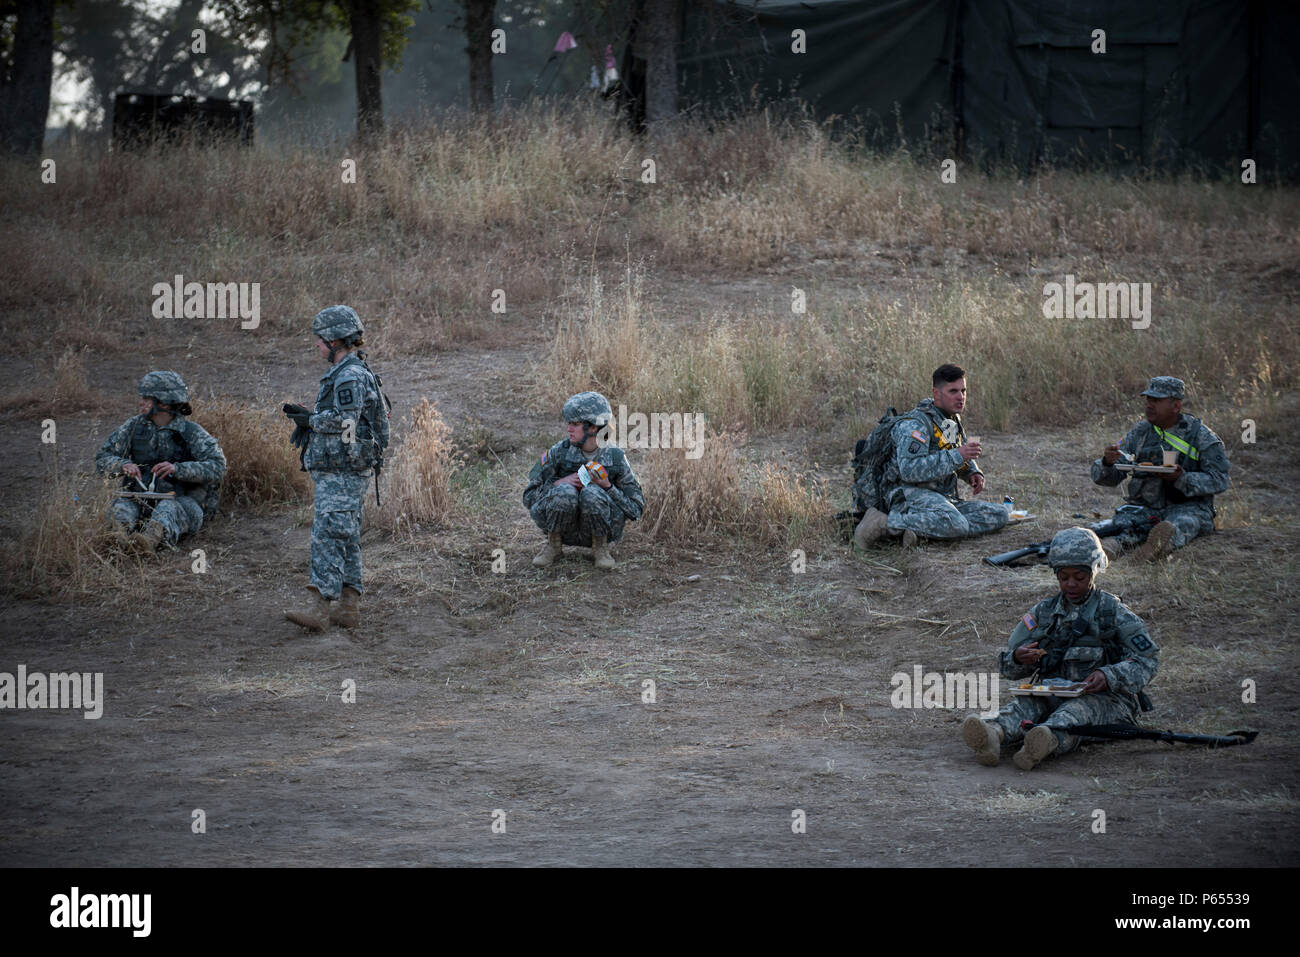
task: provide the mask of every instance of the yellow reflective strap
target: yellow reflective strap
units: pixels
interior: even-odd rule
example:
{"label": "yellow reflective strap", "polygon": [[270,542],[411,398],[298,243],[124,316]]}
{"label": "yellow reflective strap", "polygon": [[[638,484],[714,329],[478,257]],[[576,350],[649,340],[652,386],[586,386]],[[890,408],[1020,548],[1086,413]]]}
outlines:
{"label": "yellow reflective strap", "polygon": [[1199,450],[1181,438],[1168,432],[1153,424],[1153,428],[1158,435],[1167,443],[1176,450],[1181,452],[1193,460],[1199,460]]}

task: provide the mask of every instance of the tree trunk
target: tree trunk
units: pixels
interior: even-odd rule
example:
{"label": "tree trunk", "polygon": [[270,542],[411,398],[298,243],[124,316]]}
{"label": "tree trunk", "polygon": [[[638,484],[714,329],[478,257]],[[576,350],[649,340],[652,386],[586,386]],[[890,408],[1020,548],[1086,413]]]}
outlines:
{"label": "tree trunk", "polygon": [[38,153],[42,148],[50,101],[53,70],[53,26],[54,0],[28,0],[19,4],[13,42],[13,58],[6,75],[0,77],[0,146],[14,152],[27,154]]}
{"label": "tree trunk", "polygon": [[494,97],[492,66],[491,34],[494,28],[495,0],[463,0],[465,12],[465,25],[469,63],[470,104],[473,112],[487,112],[492,110]]}
{"label": "tree trunk", "polygon": [[638,35],[645,51],[646,69],[646,125],[651,138],[657,138],[671,123],[678,113],[678,91],[677,52],[679,41],[680,0],[645,0],[643,17]]}
{"label": "tree trunk", "polygon": [[349,10],[355,71],[357,107],[357,129],[359,138],[363,144],[373,144],[383,132],[382,81],[382,50],[381,21],[376,0],[350,0]]}

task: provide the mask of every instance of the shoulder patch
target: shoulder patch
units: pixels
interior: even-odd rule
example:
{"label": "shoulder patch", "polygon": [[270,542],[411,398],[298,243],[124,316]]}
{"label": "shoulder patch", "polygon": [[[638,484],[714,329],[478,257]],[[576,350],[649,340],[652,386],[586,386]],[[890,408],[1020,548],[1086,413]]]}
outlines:
{"label": "shoulder patch", "polygon": [[928,436],[919,430],[913,430],[910,435],[919,441],[928,443]]}
{"label": "shoulder patch", "polygon": [[542,454],[540,463],[543,467],[547,464],[549,457],[549,450],[545,450]]}
{"label": "shoulder patch", "polygon": [[1144,651],[1149,649],[1153,643],[1144,635],[1138,635],[1132,642],[1133,646],[1139,650]]}
{"label": "shoulder patch", "polygon": [[1037,622],[1033,615],[1029,613],[1026,613],[1021,620],[1028,630],[1032,631],[1036,627]]}

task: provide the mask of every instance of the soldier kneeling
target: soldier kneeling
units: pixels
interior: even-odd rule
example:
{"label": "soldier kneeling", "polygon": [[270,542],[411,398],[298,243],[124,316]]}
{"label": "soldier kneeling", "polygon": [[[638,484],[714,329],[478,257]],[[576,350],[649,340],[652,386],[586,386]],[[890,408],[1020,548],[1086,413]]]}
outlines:
{"label": "soldier kneeling", "polygon": [[218,510],[220,483],[226,469],[226,460],[217,440],[187,416],[192,415],[186,384],[176,372],[152,371],[140,380],[138,414],[114,430],[96,456],[96,469],[103,475],[123,475],[125,491],[145,494],[119,497],[111,508],[110,517],[118,523],[118,543],[141,555],[152,555],[159,545],[174,546],[183,535],[197,532]]}
{"label": "soldier kneeling", "polygon": [[[1048,562],[1058,578],[1060,592],[1034,605],[1010,635],[1009,649],[1000,655],[1001,675],[1014,681],[1039,673],[1039,680],[1060,678],[1082,683],[1083,695],[1074,698],[1017,696],[987,722],[971,714],[960,727],[964,742],[976,751],[979,764],[996,766],[1002,749],[1023,743],[1013,760],[1019,769],[1029,770],[1050,755],[1067,753],[1079,745],[1079,737],[1070,733],[1071,726],[1112,723],[1137,724],[1138,709],[1151,710],[1143,690],[1156,674],[1158,650],[1141,619],[1115,596],[1095,587],[1096,575],[1109,564],[1098,537],[1090,529],[1076,527],[1059,531],[1051,541]],[[1025,734],[1022,722],[1033,725]]]}
{"label": "soldier kneeling", "polygon": [[612,419],[612,409],[604,396],[595,392],[583,392],[570,397],[562,407],[568,437],[552,446],[532,469],[522,499],[536,525],[547,534],[547,543],[533,560],[534,566],[546,567],[562,554],[562,545],[591,546],[595,566],[605,571],[616,566],[608,547],[621,538],[626,520],[639,520],[645,505],[642,490],[622,448],[612,445],[599,445],[598,434]]}

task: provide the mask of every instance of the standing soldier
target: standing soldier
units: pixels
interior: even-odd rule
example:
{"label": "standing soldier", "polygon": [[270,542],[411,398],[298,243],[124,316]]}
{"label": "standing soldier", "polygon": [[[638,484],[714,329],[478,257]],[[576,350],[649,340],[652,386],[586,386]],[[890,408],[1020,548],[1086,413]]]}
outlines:
{"label": "standing soldier", "polygon": [[[1023,742],[1013,761],[1021,770],[1029,770],[1051,754],[1065,754],[1078,746],[1080,738],[1069,731],[1074,726],[1115,723],[1137,725],[1138,710],[1151,710],[1144,689],[1157,673],[1159,650],[1148,634],[1144,622],[1114,595],[1096,588],[1096,576],[1107,567],[1107,558],[1095,533],[1079,526],[1059,531],[1051,541],[1048,562],[1056,576],[1060,592],[1039,602],[1018,622],[1000,659],[1001,675],[1016,682],[1037,673],[1042,681],[1055,678],[1079,684],[1084,694],[1077,697],[1016,696],[988,722],[970,714],[961,725],[962,740],[976,752],[977,761],[987,766],[997,765],[1002,749]],[[1033,726],[1026,734],[1025,723]]]}
{"label": "standing soldier", "polygon": [[1165,452],[1173,453],[1178,468],[1172,474],[1144,475],[1136,468],[1131,473],[1125,502],[1147,508],[1160,521],[1152,529],[1133,529],[1115,539],[1114,551],[1143,543],[1138,556],[1153,562],[1214,528],[1214,495],[1228,489],[1230,465],[1221,439],[1199,420],[1181,411],[1186,389],[1182,380],[1171,376],[1153,377],[1142,395],[1146,398],[1145,421],[1139,422],[1118,444],[1107,446],[1102,457],[1092,463],[1091,478],[1098,485],[1117,486],[1124,480],[1126,473],[1114,467],[1122,456],[1133,465],[1144,462],[1161,466]]}
{"label": "standing soldier", "polygon": [[533,560],[534,566],[545,567],[562,555],[562,545],[591,546],[595,567],[607,571],[617,566],[608,548],[621,538],[626,520],[638,520],[645,507],[643,492],[622,448],[612,445],[600,446],[597,436],[613,415],[606,397],[591,391],[574,395],[564,403],[562,414],[566,422],[567,438],[553,445],[532,468],[522,501],[537,526],[547,534],[547,544]]}
{"label": "standing soldier", "polygon": [[[967,403],[966,372],[954,364],[944,364],[932,373],[932,397],[923,400],[911,411],[881,424],[890,428],[879,469],[870,465],[855,484],[855,498],[866,511],[853,536],[859,549],[890,535],[902,535],[903,545],[914,545],[923,538],[946,539],[967,538],[1001,529],[1008,521],[1009,509],[1006,505],[961,500],[958,481],[969,483],[973,495],[982,494],[986,480],[975,460],[982,454],[981,444],[966,437],[960,414]],[[867,484],[879,486],[880,496],[863,491]]]}
{"label": "standing soldier", "polygon": [[297,405],[284,405],[284,412],[296,425],[292,442],[303,450],[302,463],[314,482],[314,518],[311,535],[309,589],[315,602],[308,610],[284,612],[287,619],[311,631],[323,631],[332,623],[349,629],[359,626],[359,599],[362,592],[361,523],[364,494],[373,475],[376,483],[389,437],[388,407],[378,378],[367,365],[361,352],[364,328],[354,309],[337,304],[320,311],[311,322],[318,353],[331,368],[321,379],[314,412]]}
{"label": "standing soldier", "polygon": [[[95,458],[98,473],[124,476],[126,488],[135,491],[174,492],[173,499],[135,499],[123,496],[115,501],[109,514],[119,525],[119,543],[142,555],[152,555],[160,544],[174,546],[183,535],[197,532],[218,510],[220,483],[226,469],[225,457],[215,438],[187,416],[192,414],[187,388],[180,375],[171,371],[150,371],[140,380],[138,414],[119,426],[108,438]],[[139,522],[143,527],[131,535]]]}

